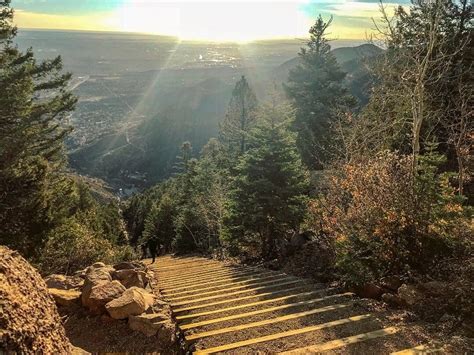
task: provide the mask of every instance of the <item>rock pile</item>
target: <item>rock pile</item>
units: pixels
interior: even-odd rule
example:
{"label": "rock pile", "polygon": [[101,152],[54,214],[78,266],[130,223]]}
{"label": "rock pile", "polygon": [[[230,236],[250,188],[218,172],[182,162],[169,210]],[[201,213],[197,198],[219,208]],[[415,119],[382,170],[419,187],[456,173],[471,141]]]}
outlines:
{"label": "rock pile", "polygon": [[160,344],[171,346],[176,340],[176,326],[171,317],[170,307],[164,302],[160,300],[158,291],[153,285],[153,272],[149,271],[145,265],[139,262],[124,262],[111,266],[98,262],[85,269],[77,272],[73,276],[51,275],[45,278],[49,291],[55,300],[57,305],[67,312],[73,312],[82,307],[86,309],[93,315],[100,316],[104,319],[121,321],[126,320],[131,329],[142,333],[149,337],[157,336]]}

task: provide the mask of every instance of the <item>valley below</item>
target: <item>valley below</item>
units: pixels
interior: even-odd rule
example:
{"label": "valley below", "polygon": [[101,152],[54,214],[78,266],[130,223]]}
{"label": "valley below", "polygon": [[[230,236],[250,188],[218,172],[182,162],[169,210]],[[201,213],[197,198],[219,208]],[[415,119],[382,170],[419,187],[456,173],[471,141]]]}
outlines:
{"label": "valley below", "polygon": [[[76,109],[67,123],[75,129],[67,141],[70,166],[78,173],[102,179],[108,183],[116,193],[127,195],[136,192],[168,177],[173,174],[180,145],[185,141],[189,141],[197,155],[211,137],[217,137],[219,123],[224,117],[234,84],[242,75],[246,76],[254,89],[259,100],[264,101],[269,93],[264,90],[271,85],[280,93],[290,69],[298,64],[297,53],[304,44],[304,40],[273,40],[244,43],[213,43],[181,41],[171,37],[131,34],[21,30],[18,36],[18,44],[21,49],[32,47],[42,60],[61,52],[65,70],[74,73],[70,87],[79,100]],[[378,47],[358,41],[337,40],[333,42],[334,53],[349,75],[347,80],[354,83],[353,87],[362,103],[367,99],[361,93],[358,80],[365,79],[363,59],[380,52]]]}

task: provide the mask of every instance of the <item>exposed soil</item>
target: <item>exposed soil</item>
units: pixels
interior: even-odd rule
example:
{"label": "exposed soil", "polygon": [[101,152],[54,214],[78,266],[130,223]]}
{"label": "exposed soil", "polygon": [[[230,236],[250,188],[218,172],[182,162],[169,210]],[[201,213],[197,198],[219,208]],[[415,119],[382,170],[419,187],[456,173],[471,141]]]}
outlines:
{"label": "exposed soil", "polygon": [[82,311],[69,315],[64,315],[66,333],[73,345],[92,353],[121,353],[135,354],[139,353],[160,354],[174,354],[178,351],[161,349],[156,337],[147,337],[141,333],[130,330],[126,321],[116,320],[107,317],[93,316],[89,316],[86,311]]}

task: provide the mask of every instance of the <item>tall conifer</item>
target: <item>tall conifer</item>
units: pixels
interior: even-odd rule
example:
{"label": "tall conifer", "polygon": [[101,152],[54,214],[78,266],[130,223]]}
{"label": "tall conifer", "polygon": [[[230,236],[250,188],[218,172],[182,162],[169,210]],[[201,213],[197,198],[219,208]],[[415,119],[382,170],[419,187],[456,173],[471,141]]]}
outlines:
{"label": "tall conifer", "polygon": [[63,122],[74,107],[76,99],[67,88],[71,75],[62,73],[62,62],[60,57],[42,62],[37,62],[31,49],[23,53],[13,43],[16,31],[12,24],[13,12],[10,6],[10,0],[0,1],[0,227],[0,242],[18,249],[28,256],[34,254],[44,241],[45,233],[68,213],[69,204],[67,196],[72,191],[72,184],[65,177],[63,170],[65,165],[64,140],[69,131]]}
{"label": "tall conifer", "polygon": [[332,18],[326,23],[320,15],[310,30],[310,40],[306,48],[302,48],[299,54],[302,63],[289,72],[288,82],[285,86],[287,95],[292,101],[296,110],[296,119],[294,125],[297,134],[297,143],[305,163],[310,169],[320,169],[330,156],[330,133],[332,125],[341,111],[346,111],[355,104],[354,99],[348,94],[348,90],[342,85],[346,74],[340,68],[334,55],[331,51],[331,47],[325,33],[332,22]]}
{"label": "tall conifer", "polygon": [[261,111],[258,125],[252,132],[249,142],[250,149],[241,157],[230,199],[227,223],[229,237],[232,245],[251,245],[257,242],[261,247],[262,256],[267,259],[273,257],[277,254],[279,242],[287,233],[297,231],[304,215],[306,194],[308,187],[308,179],[295,143],[295,135],[287,128],[292,121],[293,115],[292,109],[286,105],[274,107],[268,107]]}

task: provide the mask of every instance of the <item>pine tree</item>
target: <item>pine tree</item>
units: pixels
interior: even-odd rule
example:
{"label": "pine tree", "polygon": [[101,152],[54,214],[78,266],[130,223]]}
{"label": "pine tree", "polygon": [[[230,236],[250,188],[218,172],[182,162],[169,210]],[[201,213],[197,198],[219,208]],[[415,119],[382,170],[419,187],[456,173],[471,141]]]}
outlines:
{"label": "pine tree", "polygon": [[285,86],[285,91],[296,109],[296,116],[294,127],[297,133],[297,144],[299,148],[304,162],[311,169],[321,169],[330,156],[331,125],[336,121],[336,116],[342,112],[346,112],[355,105],[354,99],[348,94],[348,90],[342,85],[346,74],[340,68],[335,57],[331,51],[331,47],[325,33],[332,22],[332,18],[326,23],[320,15],[310,30],[310,40],[307,48],[302,48],[299,54],[302,63],[289,72],[288,82]]}
{"label": "pine tree", "polygon": [[308,186],[307,174],[302,164],[300,156],[295,144],[295,136],[288,128],[293,118],[293,111],[287,104],[275,107],[266,107],[259,116],[260,122],[252,132],[248,151],[241,157],[230,198],[228,216],[226,221],[228,237],[233,246],[249,246],[255,243],[259,243],[263,258],[271,258],[275,256],[278,250],[279,241],[290,231],[297,231],[305,213],[305,203]]}
{"label": "pine tree", "polygon": [[227,169],[223,168],[225,158],[221,144],[217,140],[212,138],[201,151],[201,155],[196,167],[196,174],[193,180],[194,192],[193,201],[193,205],[203,222],[207,232],[206,235],[200,236],[202,240],[201,244],[208,250],[220,245],[220,239],[222,234],[223,220],[228,192],[230,176]]}
{"label": "pine tree", "polygon": [[8,245],[19,250],[26,255],[33,255],[43,244],[46,232],[69,213],[68,197],[73,191],[73,183],[62,173],[65,165],[64,139],[70,130],[62,122],[74,108],[77,99],[66,89],[72,75],[62,73],[61,57],[38,63],[31,49],[22,54],[12,42],[17,31],[12,25],[13,13],[8,0],[0,2],[0,202],[0,243]]}
{"label": "pine tree", "polygon": [[257,107],[257,99],[255,94],[243,75],[240,80],[235,85],[225,118],[220,126],[220,141],[226,149],[231,157],[242,155],[247,150],[247,136],[249,131],[255,124],[256,118],[255,114]]}
{"label": "pine tree", "polygon": [[155,239],[159,245],[164,245],[165,251],[170,252],[173,238],[175,234],[174,225],[174,219],[176,215],[176,203],[168,193],[164,193],[159,202],[153,206],[146,219],[141,244],[145,244],[150,239]]}

